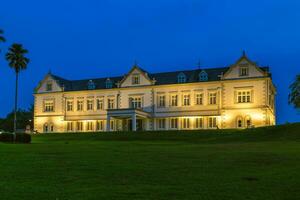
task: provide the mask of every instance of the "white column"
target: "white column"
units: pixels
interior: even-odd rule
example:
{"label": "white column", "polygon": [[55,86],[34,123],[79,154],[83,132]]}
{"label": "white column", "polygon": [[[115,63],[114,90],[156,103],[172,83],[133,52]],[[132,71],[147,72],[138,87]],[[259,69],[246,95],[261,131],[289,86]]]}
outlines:
{"label": "white column", "polygon": [[136,114],[134,114],[136,113],[132,114],[132,131],[136,131]]}
{"label": "white column", "polygon": [[107,115],[106,127],[106,131],[109,132],[110,130],[110,118],[112,117],[108,116]]}

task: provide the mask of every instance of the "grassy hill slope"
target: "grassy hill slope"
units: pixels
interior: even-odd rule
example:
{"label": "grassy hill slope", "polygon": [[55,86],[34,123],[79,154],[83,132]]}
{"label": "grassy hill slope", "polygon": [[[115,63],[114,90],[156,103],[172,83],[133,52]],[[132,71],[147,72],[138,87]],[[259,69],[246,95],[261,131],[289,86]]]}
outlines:
{"label": "grassy hill slope", "polygon": [[231,130],[171,132],[119,133],[86,133],[37,135],[33,137],[33,143],[28,145],[0,144],[0,199],[122,199],[167,199],[231,199],[251,199],[255,200],[264,199],[298,199],[300,195],[300,123],[280,126],[247,130]]}

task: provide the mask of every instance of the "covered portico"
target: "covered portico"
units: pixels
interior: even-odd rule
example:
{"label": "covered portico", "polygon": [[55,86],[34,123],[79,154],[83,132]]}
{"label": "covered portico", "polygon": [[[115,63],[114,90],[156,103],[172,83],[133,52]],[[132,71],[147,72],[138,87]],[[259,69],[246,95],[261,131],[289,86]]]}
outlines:
{"label": "covered portico", "polygon": [[[110,124],[110,120],[113,118],[122,120],[122,122],[129,122],[129,127],[128,124],[122,125],[122,130],[126,129],[123,127],[127,126],[126,130],[138,131],[137,130],[137,122],[141,121],[141,122],[145,121],[146,122],[145,124],[147,127],[147,119],[151,118],[150,117],[150,114],[140,109],[109,109],[111,110],[107,110],[107,116],[106,131],[110,131],[111,129]],[[148,128],[143,128],[141,129],[145,130]]]}

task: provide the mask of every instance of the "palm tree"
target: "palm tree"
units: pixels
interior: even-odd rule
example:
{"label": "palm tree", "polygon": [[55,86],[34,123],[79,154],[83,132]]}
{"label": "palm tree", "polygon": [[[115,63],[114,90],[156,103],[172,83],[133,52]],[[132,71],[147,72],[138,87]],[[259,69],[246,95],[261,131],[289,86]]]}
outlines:
{"label": "palm tree", "polygon": [[29,62],[29,59],[24,55],[28,53],[28,50],[24,49],[22,45],[20,44],[12,44],[12,45],[8,50],[7,54],[6,55],[6,59],[8,62],[10,67],[15,70],[16,77],[15,94],[15,98],[14,117],[14,133],[16,133],[17,125],[17,110],[18,90],[18,80],[19,72],[26,69]]}
{"label": "palm tree", "polygon": [[294,83],[290,85],[290,89],[291,91],[289,95],[289,104],[293,104],[295,108],[300,108],[300,75],[298,75],[297,74],[296,79]]}

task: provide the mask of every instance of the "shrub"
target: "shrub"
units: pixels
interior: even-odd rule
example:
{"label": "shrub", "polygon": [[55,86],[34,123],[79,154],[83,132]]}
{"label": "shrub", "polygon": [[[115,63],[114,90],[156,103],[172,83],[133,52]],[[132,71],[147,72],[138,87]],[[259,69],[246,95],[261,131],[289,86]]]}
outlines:
{"label": "shrub", "polygon": [[[17,133],[16,135],[15,142],[18,143],[30,143],[31,141],[31,136],[30,134],[22,133]],[[8,142],[13,143],[14,141],[14,134],[12,133],[4,133],[0,134],[0,142]]]}
{"label": "shrub", "polygon": [[3,133],[1,134],[0,135],[0,141],[3,142],[13,142],[14,137],[12,133]]}
{"label": "shrub", "polygon": [[18,133],[16,134],[16,138],[15,142],[20,143],[30,143],[31,141],[31,136],[30,134],[22,133]]}

